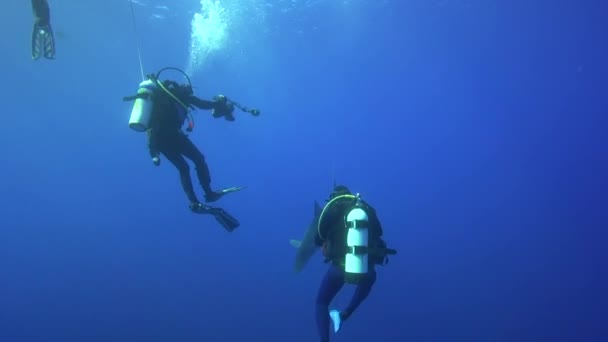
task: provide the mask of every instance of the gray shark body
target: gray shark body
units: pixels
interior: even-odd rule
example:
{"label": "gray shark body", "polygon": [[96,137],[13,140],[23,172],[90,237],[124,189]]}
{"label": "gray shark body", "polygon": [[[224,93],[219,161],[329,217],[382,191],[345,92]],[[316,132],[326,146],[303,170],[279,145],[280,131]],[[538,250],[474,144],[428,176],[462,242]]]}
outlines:
{"label": "gray shark body", "polygon": [[311,258],[319,248],[315,245],[315,240],[319,218],[321,214],[322,209],[315,200],[314,207],[313,218],[306,231],[304,237],[300,240],[296,240],[294,239],[290,240],[290,244],[297,249],[294,264],[294,271],[298,273],[303,270]]}

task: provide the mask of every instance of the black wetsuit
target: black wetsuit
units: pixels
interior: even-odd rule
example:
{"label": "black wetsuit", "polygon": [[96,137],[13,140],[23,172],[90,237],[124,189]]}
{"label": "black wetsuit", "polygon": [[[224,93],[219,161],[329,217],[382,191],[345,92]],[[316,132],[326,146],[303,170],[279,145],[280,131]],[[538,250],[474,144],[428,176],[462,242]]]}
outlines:
{"label": "black wetsuit", "polygon": [[[160,91],[154,98],[154,110],[151,117],[150,128],[148,132],[148,139],[150,154],[154,159],[161,153],[178,169],[182,187],[191,203],[200,203],[194,191],[188,164],[184,158],[186,157],[194,163],[199,181],[205,193],[207,201],[213,201],[216,195],[210,187],[211,179],[209,170],[204,156],[200,151],[183,132],[181,128],[188,114],[187,109],[181,104],[164,92]],[[184,105],[207,110],[216,109],[217,106],[215,102],[203,100],[191,94],[171,90]]]}
{"label": "black wetsuit", "polygon": [[[330,318],[328,314],[330,303],[345,284],[345,275],[343,263],[346,252],[346,243],[347,231],[345,227],[344,218],[352,206],[353,200],[345,200],[335,204],[324,216],[320,224],[320,231],[327,232],[326,240],[322,241],[318,235],[315,240],[316,245],[323,247],[325,257],[330,261],[331,265],[321,283],[316,300],[316,319],[319,336],[322,342],[329,342]],[[381,264],[384,257],[374,257],[369,255],[369,269],[367,274],[361,278],[348,306],[340,312],[341,319],[346,320],[369,295],[376,280],[375,264]],[[381,237],[383,233],[382,227],[374,209],[369,205],[366,211],[369,216],[370,226],[369,230],[370,238],[369,242],[370,246],[379,247],[386,246]]]}
{"label": "black wetsuit", "polygon": [[35,19],[35,23],[40,26],[50,26],[50,8],[46,0],[31,0],[34,15]]}
{"label": "black wetsuit", "polygon": [[45,0],[32,0],[31,2],[33,11],[34,21],[32,36],[32,58],[37,59],[43,56],[48,59],[55,59],[55,46],[53,32],[51,27],[50,8],[48,2]]}

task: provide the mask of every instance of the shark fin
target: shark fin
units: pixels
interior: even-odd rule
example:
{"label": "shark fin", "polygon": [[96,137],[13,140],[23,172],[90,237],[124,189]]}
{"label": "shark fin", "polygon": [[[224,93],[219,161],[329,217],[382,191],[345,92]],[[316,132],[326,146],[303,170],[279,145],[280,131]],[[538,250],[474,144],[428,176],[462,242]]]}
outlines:
{"label": "shark fin", "polygon": [[314,200],[314,215],[315,219],[319,219],[317,218],[321,215],[322,209],[316,200],[315,202]]}

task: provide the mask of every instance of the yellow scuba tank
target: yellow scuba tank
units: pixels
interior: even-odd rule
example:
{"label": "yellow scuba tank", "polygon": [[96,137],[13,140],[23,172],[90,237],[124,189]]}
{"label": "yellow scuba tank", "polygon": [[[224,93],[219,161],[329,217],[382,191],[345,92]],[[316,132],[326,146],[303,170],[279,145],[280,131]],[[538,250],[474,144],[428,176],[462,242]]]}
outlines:
{"label": "yellow scuba tank", "polygon": [[148,130],[154,105],[152,97],[153,93],[157,90],[157,84],[154,80],[147,79],[140,83],[136,98],[134,102],[129,122],[129,127],[138,132],[144,132]]}

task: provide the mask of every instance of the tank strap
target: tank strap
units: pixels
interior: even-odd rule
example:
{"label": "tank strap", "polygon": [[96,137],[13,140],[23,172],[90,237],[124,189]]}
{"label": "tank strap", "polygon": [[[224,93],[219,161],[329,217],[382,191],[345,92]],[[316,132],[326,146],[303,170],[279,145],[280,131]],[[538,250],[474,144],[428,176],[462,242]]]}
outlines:
{"label": "tank strap", "polygon": [[143,94],[138,94],[130,96],[127,96],[123,97],[123,101],[127,102],[129,101],[133,101],[137,99],[147,99],[149,96],[149,94],[145,93],[141,93]]}
{"label": "tank strap", "polygon": [[353,221],[347,221],[346,226],[346,228],[370,228],[370,225],[368,220],[355,220]]}

